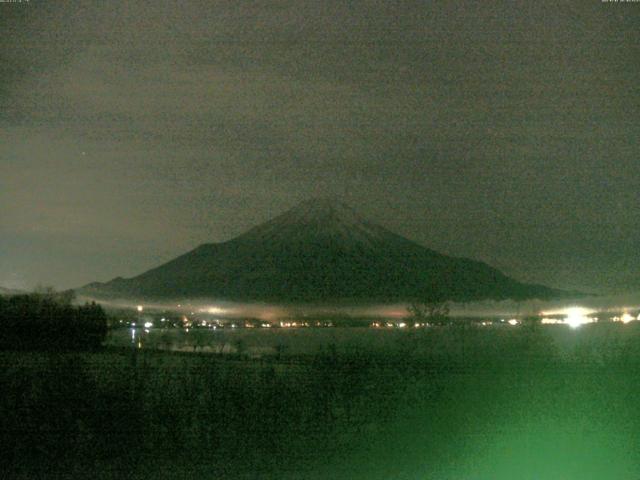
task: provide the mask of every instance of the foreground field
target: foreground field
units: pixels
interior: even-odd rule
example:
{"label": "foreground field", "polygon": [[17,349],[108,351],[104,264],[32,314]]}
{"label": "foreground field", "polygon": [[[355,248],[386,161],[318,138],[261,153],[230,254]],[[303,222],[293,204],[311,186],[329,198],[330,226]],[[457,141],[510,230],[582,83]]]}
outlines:
{"label": "foreground field", "polygon": [[636,411],[640,389],[640,355],[637,349],[637,331],[617,329],[589,333],[591,340],[565,345],[547,330],[520,330],[501,332],[441,330],[437,335],[418,334],[401,338],[382,350],[357,342],[327,344],[305,354],[296,350],[254,360],[241,355],[206,355],[120,349],[81,354],[0,352],[2,470],[11,478],[133,478],[424,479],[606,479],[637,478],[640,474],[640,454],[635,447],[640,439],[640,416]]}

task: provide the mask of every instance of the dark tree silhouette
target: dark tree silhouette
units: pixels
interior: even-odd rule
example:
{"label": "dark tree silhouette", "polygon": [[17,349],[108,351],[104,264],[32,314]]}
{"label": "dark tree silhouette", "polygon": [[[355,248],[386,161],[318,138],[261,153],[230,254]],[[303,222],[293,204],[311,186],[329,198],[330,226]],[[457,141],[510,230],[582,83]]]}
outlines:
{"label": "dark tree silhouette", "polygon": [[40,289],[35,293],[16,295],[0,298],[0,349],[11,350],[75,350],[96,349],[100,347],[106,336],[107,330],[107,317],[101,306],[95,303],[88,303],[82,306],[73,306],[74,295],[72,291],[58,292],[50,289]]}
{"label": "dark tree silhouette", "polygon": [[427,323],[431,325],[445,325],[450,322],[449,313],[450,311],[448,303],[444,301],[427,301],[423,302],[412,302],[407,308],[409,315],[409,319],[415,323]]}

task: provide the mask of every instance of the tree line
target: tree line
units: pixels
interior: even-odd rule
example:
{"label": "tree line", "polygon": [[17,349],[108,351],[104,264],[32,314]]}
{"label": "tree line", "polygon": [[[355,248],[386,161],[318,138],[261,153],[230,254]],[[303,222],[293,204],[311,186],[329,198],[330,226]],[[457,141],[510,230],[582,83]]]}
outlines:
{"label": "tree line", "polygon": [[50,288],[32,293],[7,296],[0,296],[0,350],[91,350],[99,348],[105,339],[107,331],[107,317],[102,307],[94,302],[81,305],[74,305],[74,291],[56,292]]}

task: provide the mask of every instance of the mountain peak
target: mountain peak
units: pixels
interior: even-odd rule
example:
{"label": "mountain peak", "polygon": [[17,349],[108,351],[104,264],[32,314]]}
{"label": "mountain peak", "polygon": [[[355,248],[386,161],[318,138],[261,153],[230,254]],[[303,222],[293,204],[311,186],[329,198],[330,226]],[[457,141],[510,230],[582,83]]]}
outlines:
{"label": "mountain peak", "polygon": [[239,238],[250,241],[277,241],[288,242],[306,240],[316,241],[322,238],[339,239],[343,241],[370,243],[372,239],[380,235],[380,228],[373,225],[367,221],[354,210],[343,202],[332,198],[322,197],[307,200],[302,202],[269,221],[250,230]]}
{"label": "mountain peak", "polygon": [[287,220],[305,223],[330,220],[351,223],[362,223],[366,221],[350,207],[344,203],[334,198],[328,197],[317,197],[302,202],[286,212],[279,217]]}
{"label": "mountain peak", "polygon": [[142,298],[193,298],[206,297],[233,300],[307,302],[342,300],[407,301],[418,299],[445,299],[461,301],[495,298],[552,298],[560,293],[544,287],[522,284],[481,262],[449,257],[430,250],[364,219],[348,206],[335,199],[323,197],[306,200],[278,216],[227,242],[203,245],[179,257],[131,279],[114,280],[103,285],[89,285],[84,292]]}

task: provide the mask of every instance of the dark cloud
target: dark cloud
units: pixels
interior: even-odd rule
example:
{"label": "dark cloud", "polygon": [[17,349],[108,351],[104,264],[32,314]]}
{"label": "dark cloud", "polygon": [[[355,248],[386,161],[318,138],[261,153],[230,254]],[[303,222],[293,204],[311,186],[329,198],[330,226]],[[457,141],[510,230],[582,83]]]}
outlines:
{"label": "dark cloud", "polygon": [[24,287],[40,282],[66,287],[140,272],[206,241],[223,241],[312,195],[338,195],[373,220],[442,252],[482,259],[519,278],[562,287],[602,289],[633,277],[640,265],[635,250],[640,240],[637,184],[640,177],[637,79],[640,73],[639,5],[592,2],[456,2],[332,1],[48,2],[0,3],[3,48],[0,52],[0,285]]}

